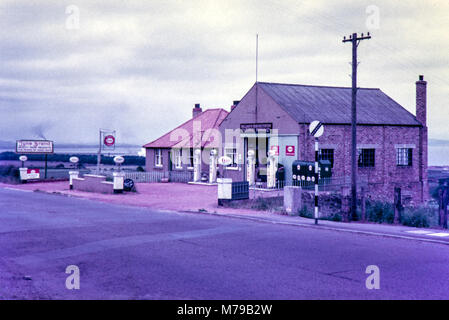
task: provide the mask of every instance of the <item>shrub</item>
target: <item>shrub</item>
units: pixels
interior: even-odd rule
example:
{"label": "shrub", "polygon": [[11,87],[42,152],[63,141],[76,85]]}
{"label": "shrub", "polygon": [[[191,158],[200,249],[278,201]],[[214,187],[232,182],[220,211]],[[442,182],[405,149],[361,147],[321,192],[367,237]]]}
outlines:
{"label": "shrub", "polygon": [[419,207],[417,208],[406,208],[403,213],[401,219],[401,224],[412,227],[425,228],[432,226],[437,225],[437,220],[438,218],[435,210],[430,208]]}
{"label": "shrub", "polygon": [[279,209],[279,207],[283,207],[283,199],[282,197],[270,198],[266,198],[260,197],[256,199],[255,199],[251,205],[251,209],[254,209],[264,211],[275,211]]}
{"label": "shrub", "polygon": [[308,208],[305,204],[299,211],[299,216],[309,218],[313,218],[313,212],[310,210]]}
{"label": "shrub", "polygon": [[392,204],[379,201],[367,202],[366,207],[366,219],[369,221],[379,223],[390,223],[390,224],[394,222],[394,209]]}
{"label": "shrub", "polygon": [[143,167],[142,166],[138,166],[136,169],[137,172],[144,172],[145,171]]}
{"label": "shrub", "polygon": [[337,221],[339,222],[343,220],[342,215],[338,213],[334,213],[332,214],[328,217],[326,218],[329,220],[333,221]]}

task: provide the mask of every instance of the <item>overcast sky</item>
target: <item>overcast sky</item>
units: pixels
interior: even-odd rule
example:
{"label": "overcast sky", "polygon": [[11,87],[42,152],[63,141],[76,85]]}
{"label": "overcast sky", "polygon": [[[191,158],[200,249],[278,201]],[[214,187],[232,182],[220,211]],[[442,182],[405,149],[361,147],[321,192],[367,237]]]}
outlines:
{"label": "overcast sky", "polygon": [[138,144],[147,143],[189,118],[194,104],[200,102],[203,108],[216,107],[229,108],[233,100],[240,100],[255,82],[255,39],[259,33],[259,81],[340,86],[350,86],[351,45],[341,43],[343,36],[355,32],[372,32],[373,39],[360,42],[358,86],[380,88],[411,112],[415,113],[415,82],[422,73],[428,82],[428,122],[430,138],[449,139],[448,121],[449,117],[449,1],[320,1],[222,0],[194,1],[116,0],[94,1],[0,0],[0,140],[46,137],[57,142],[97,142],[99,127],[117,129],[118,142]]}

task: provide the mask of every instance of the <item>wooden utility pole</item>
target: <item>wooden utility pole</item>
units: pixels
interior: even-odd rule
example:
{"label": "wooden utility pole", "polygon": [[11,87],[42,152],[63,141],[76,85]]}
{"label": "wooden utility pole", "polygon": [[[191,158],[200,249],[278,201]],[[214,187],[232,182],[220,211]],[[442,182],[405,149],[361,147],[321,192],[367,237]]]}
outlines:
{"label": "wooden utility pole", "polygon": [[402,214],[403,208],[402,203],[401,188],[397,187],[395,187],[394,190],[394,223],[396,224],[401,223],[402,219]]}
{"label": "wooden utility pole", "polygon": [[351,213],[352,219],[357,219],[357,156],[357,145],[356,132],[357,112],[356,114],[357,106],[356,102],[357,90],[357,48],[361,40],[370,39],[371,37],[368,31],[368,35],[364,37],[363,32],[359,38],[356,33],[352,33],[347,40],[344,36],[343,42],[352,42],[352,98],[351,119],[352,141],[352,147],[351,151],[352,155],[351,174]]}
{"label": "wooden utility pole", "polygon": [[449,202],[449,181],[446,181],[440,180],[439,191],[439,208],[438,212],[439,216],[439,226],[440,226],[447,229],[448,227],[448,207],[447,209]]}

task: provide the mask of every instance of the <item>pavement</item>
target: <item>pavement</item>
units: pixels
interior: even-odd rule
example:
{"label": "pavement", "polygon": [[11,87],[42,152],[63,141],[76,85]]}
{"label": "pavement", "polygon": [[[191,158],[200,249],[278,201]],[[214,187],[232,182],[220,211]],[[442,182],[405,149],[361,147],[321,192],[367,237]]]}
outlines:
{"label": "pavement", "polygon": [[5,188],[26,191],[32,191],[63,195],[71,197],[76,197],[109,203],[134,206],[162,210],[206,214],[225,217],[229,217],[269,223],[321,229],[331,229],[335,231],[370,234],[380,236],[424,241],[445,244],[449,244],[449,230],[445,229],[416,228],[399,225],[394,225],[371,223],[362,223],[354,222],[348,223],[320,220],[318,225],[313,224],[315,220],[297,216],[289,216],[263,211],[223,207],[217,205],[217,186],[200,185],[180,183],[136,183],[138,193],[114,194],[103,194],[70,190],[67,181],[63,182],[34,183],[15,185],[0,184],[0,188]]}
{"label": "pavement", "polygon": [[[108,203],[84,198],[10,189],[0,187],[0,299],[276,299],[449,299],[449,247],[443,244],[403,238],[394,238],[364,233],[342,232],[328,228],[301,227],[278,223],[269,223],[227,216],[215,216]],[[66,273],[68,266],[76,266],[80,272],[80,289],[67,289],[66,282],[71,273]],[[366,285],[371,265],[379,269],[379,289],[368,289]]]}

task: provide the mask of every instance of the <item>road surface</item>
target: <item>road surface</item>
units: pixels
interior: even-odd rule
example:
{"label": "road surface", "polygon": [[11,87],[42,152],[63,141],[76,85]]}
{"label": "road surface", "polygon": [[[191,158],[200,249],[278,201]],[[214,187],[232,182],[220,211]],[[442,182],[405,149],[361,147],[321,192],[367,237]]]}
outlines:
{"label": "road surface", "polygon": [[[187,213],[164,212],[134,207],[129,207],[36,192],[26,192],[0,188],[0,299],[449,299],[449,246],[442,244],[283,225],[279,225],[231,218]],[[80,289],[66,289],[66,267],[75,265],[80,271]],[[366,289],[366,268],[372,264],[379,268],[380,289]]]}

